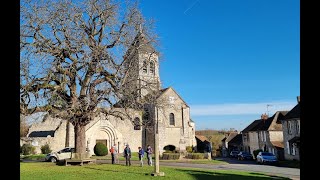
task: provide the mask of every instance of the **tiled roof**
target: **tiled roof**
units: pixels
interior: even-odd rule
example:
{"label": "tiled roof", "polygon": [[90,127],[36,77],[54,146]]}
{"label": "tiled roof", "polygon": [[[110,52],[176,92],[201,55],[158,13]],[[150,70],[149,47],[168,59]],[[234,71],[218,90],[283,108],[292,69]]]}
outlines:
{"label": "tiled roof", "polygon": [[29,134],[29,137],[47,137],[49,135],[52,137],[54,137],[54,132],[56,132],[52,130],[50,131],[34,131]]}
{"label": "tiled roof", "polygon": [[210,142],[208,140],[205,136],[200,135],[195,135],[196,138],[203,142],[206,141]]}
{"label": "tiled roof", "polygon": [[284,145],[282,141],[271,141],[271,143],[274,147],[283,148],[284,148]]}

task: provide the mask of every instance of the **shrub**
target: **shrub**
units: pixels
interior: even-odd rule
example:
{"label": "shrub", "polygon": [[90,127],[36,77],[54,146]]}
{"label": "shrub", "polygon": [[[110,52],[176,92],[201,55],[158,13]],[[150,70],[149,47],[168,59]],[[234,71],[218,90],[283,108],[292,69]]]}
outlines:
{"label": "shrub", "polygon": [[180,157],[180,153],[163,153],[162,158],[162,159],[167,160],[173,160],[181,158]]}
{"label": "shrub", "polygon": [[254,150],[253,153],[255,160],[259,152],[263,152],[263,150],[261,149],[256,149],[258,150]]}
{"label": "shrub", "polygon": [[188,153],[192,153],[193,149],[192,146],[188,146],[187,145],[186,150]]}
{"label": "shrub", "polygon": [[188,153],[187,158],[190,159],[204,159],[204,154],[202,153]]}
{"label": "shrub", "polygon": [[94,152],[96,156],[104,156],[108,154],[108,149],[106,145],[102,143],[97,143],[94,147]]}
{"label": "shrub", "polygon": [[52,151],[49,146],[50,145],[46,144],[42,146],[41,147],[41,153],[43,154],[47,154],[52,152]]}
{"label": "shrub", "polygon": [[33,145],[27,144],[23,144],[21,148],[21,151],[23,155],[26,155],[35,154],[35,147],[31,146]]}

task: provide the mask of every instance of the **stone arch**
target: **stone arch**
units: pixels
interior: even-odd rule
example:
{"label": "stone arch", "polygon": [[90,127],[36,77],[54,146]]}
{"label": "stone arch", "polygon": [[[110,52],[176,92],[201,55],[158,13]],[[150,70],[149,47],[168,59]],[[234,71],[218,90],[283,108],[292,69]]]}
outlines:
{"label": "stone arch", "polygon": [[101,131],[103,131],[107,133],[109,137],[109,143],[112,144],[116,143],[117,145],[119,138],[118,140],[118,136],[114,129],[115,128],[112,128],[108,126],[102,126],[98,129]]}
{"label": "stone arch", "polygon": [[176,150],[176,146],[172,145],[167,145],[163,147],[163,150],[170,151],[172,151]]}

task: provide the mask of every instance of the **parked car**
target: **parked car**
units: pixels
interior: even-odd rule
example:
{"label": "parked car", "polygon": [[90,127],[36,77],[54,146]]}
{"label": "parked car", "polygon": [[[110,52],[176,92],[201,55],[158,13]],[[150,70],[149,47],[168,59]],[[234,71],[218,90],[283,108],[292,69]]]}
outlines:
{"label": "parked car", "polygon": [[238,155],[238,160],[253,160],[253,156],[248,152],[241,151]]}
{"label": "parked car", "polygon": [[230,153],[230,157],[237,158],[237,157],[239,153],[239,151],[231,151]]}
{"label": "parked car", "polygon": [[45,161],[49,161],[54,163],[58,161],[71,158],[71,155],[74,151],[75,153],[75,148],[67,147],[61,150],[56,152],[52,152],[46,155],[45,160]]}
{"label": "parked car", "polygon": [[256,159],[257,163],[266,164],[266,163],[273,164],[278,164],[278,160],[276,156],[274,154],[267,152],[259,152]]}

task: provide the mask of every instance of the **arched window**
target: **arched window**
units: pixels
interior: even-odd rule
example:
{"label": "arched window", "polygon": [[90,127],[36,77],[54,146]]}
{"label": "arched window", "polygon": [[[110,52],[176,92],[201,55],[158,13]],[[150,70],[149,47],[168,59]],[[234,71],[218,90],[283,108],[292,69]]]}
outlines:
{"label": "arched window", "polygon": [[134,130],[141,130],[140,120],[137,116],[134,120]]}
{"label": "arched window", "polygon": [[154,75],[155,71],[155,66],[153,61],[151,61],[150,64],[150,74]]}
{"label": "arched window", "polygon": [[175,123],[174,114],[172,113],[170,113],[169,117],[170,121],[170,125],[175,125]]}
{"label": "arched window", "polygon": [[147,73],[147,62],[145,61],[143,61],[143,73]]}

